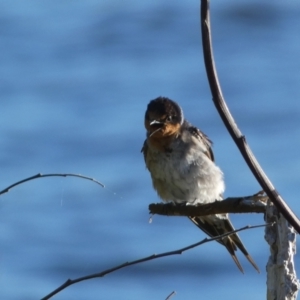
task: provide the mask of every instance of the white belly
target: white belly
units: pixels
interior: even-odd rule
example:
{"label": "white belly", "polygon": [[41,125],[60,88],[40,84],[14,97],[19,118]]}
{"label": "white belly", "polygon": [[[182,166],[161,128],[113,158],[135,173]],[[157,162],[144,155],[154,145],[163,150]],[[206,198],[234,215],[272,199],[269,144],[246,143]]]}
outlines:
{"label": "white belly", "polygon": [[154,188],[156,189],[159,196],[166,201],[173,201],[177,203],[182,203],[186,202],[195,204],[213,202],[216,200],[222,200],[221,196],[225,188],[223,178],[223,172],[201,151],[193,151],[190,149],[180,149],[183,151],[176,151],[174,150],[170,153],[163,153],[152,149],[151,153],[147,158],[147,165],[151,173]]}

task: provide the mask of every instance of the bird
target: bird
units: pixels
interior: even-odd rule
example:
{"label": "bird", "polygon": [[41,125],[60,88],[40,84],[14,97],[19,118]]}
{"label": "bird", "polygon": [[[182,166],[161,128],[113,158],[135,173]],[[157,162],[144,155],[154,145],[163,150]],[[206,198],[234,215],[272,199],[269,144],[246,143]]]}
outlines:
{"label": "bird", "polygon": [[[160,198],[166,202],[172,202],[176,204],[189,205],[205,204],[223,200],[223,194],[225,190],[224,177],[222,171],[215,163],[211,140],[200,130],[188,122],[184,117],[182,108],[174,101],[166,97],[159,97],[150,101],[147,107],[144,120],[144,124],[146,131],[146,137],[141,152],[143,153],[146,166],[150,173],[153,186]],[[195,225],[209,236],[214,237],[225,234],[235,230],[229,218],[228,214],[216,214],[205,216],[192,216],[188,217]],[[244,273],[243,269],[236,255],[238,249],[242,252],[259,274],[260,270],[246,249],[237,233],[216,240],[226,248],[241,272]]]}

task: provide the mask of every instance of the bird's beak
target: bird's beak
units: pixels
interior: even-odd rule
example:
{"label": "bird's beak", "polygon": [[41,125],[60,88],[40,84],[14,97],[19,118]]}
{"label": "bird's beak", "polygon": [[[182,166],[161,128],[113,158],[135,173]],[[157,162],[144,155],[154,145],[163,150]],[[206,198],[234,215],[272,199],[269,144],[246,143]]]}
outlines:
{"label": "bird's beak", "polygon": [[163,125],[163,123],[156,120],[152,120],[154,121],[151,121],[149,125],[151,126],[156,125]]}
{"label": "bird's beak", "polygon": [[162,129],[164,125],[164,123],[156,120],[152,120],[149,124],[150,128],[150,132],[148,133],[150,133],[149,137],[153,136],[153,135],[161,130],[162,130]]}

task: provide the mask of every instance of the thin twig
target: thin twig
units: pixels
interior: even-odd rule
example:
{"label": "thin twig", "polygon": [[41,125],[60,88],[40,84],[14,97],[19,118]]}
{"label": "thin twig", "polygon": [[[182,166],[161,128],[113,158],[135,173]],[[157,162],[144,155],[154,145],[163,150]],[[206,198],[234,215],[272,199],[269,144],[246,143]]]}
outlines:
{"label": "thin twig", "polygon": [[216,201],[211,203],[194,205],[190,205],[169,203],[157,203],[149,205],[149,210],[151,214],[165,215],[170,216],[205,216],[213,214],[232,213],[265,213],[266,209],[266,200],[269,198],[264,195],[255,195],[253,196],[243,197],[227,198],[222,201]]}
{"label": "thin twig", "polygon": [[176,291],[173,291],[173,292],[169,294],[165,300],[170,300],[175,294],[176,296]]}
{"label": "thin twig", "polygon": [[206,238],[201,241],[196,243],[180,249],[162,253],[160,254],[154,254],[150,256],[140,259],[129,262],[126,262],[122,264],[104,271],[75,279],[69,279],[59,287],[41,299],[41,300],[45,300],[49,299],[69,286],[79,282],[91,279],[103,277],[108,274],[123,268],[133,265],[156,259],[163,257],[182,254],[184,252],[203,244],[220,239],[235,233],[249,229],[258,228],[268,226],[273,224],[265,224],[253,226],[249,225],[239,229],[211,238]]}
{"label": "thin twig", "polygon": [[35,175],[19,181],[9,186],[1,191],[0,190],[0,195],[5,193],[9,192],[9,190],[16,186],[28,181],[40,178],[51,177],[76,177],[92,181],[98,184],[103,187],[105,187],[102,183],[93,178],[78,174],[56,174],[43,174],[39,173]]}
{"label": "thin twig", "polygon": [[214,103],[226,127],[241,153],[253,174],[263,189],[277,208],[284,216],[289,223],[295,228],[298,233],[300,233],[300,221],[276,190],[267,176],[262,169],[252,152],[245,139],[234,120],[227,106],[222,93],[217,74],[214,61],[212,47],[210,24],[209,0],[201,0],[201,22],[202,40],[204,60],[208,79]]}

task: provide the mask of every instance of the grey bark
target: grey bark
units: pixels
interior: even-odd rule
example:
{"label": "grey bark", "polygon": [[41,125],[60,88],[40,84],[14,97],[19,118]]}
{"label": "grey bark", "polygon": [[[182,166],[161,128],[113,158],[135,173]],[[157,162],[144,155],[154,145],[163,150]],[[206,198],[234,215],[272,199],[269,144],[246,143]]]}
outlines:
{"label": "grey bark", "polygon": [[274,222],[274,226],[267,226],[265,230],[265,238],[270,246],[270,256],[266,267],[267,271],[267,300],[296,300],[299,288],[299,280],[297,279],[294,264],[294,256],[296,252],[296,233],[294,229],[278,211],[274,205],[268,200],[266,215],[266,222],[269,223]]}

